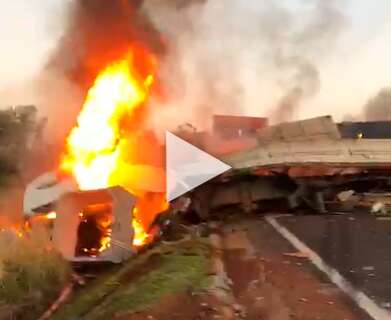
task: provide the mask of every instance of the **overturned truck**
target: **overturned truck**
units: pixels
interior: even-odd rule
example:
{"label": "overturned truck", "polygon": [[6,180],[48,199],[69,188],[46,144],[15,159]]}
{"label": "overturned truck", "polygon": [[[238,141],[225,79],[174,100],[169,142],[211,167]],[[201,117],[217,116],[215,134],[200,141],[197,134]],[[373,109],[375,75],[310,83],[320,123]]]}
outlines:
{"label": "overturned truck", "polygon": [[68,260],[74,262],[105,262],[120,263],[136,253],[132,246],[134,235],[134,230],[132,226],[132,213],[136,203],[136,198],[120,186],[105,189],[88,191],[79,191],[75,184],[70,180],[58,179],[55,173],[48,173],[34,180],[26,189],[24,201],[24,211],[28,218],[32,228],[42,224],[49,231],[52,242],[58,251]]}
{"label": "overturned truck", "polygon": [[[376,202],[391,202],[391,146],[391,134],[381,130],[378,136],[371,131],[371,139],[366,139],[366,131],[380,124],[337,124],[328,116],[270,126],[264,118],[257,120],[246,116],[243,123],[231,117],[221,117],[212,134],[216,136],[220,133],[214,150],[210,150],[202,141],[213,142],[212,138],[203,133],[187,132],[184,138],[218,157],[232,167],[231,171],[201,186],[184,196],[186,201],[178,201],[160,215],[165,217],[183,207],[189,208],[202,220],[209,220],[214,213],[221,214],[224,207],[233,208],[241,207],[245,212],[279,210],[299,211],[303,208],[320,213],[336,210],[335,206],[354,196],[357,203],[369,203],[383,212],[388,206]],[[91,262],[108,261],[118,263],[132,256],[137,250],[133,246],[134,233],[133,216],[137,199],[121,187],[90,191],[81,191],[73,181],[50,173],[41,176],[29,184],[25,192],[24,212],[29,221],[43,223],[48,227],[55,247],[70,261]],[[346,207],[353,211],[355,205]],[[151,221],[152,228],[156,221]]]}
{"label": "overturned truck", "polygon": [[[208,219],[212,213],[223,207],[237,205],[247,212],[256,208],[266,210],[268,203],[274,202],[274,207],[284,207],[291,211],[304,207],[319,213],[325,213],[332,209],[331,205],[337,201],[339,193],[348,190],[359,193],[368,192],[386,192],[391,185],[391,136],[383,135],[377,140],[371,131],[371,139],[366,139],[366,130],[378,125],[377,123],[362,125],[351,123],[335,124],[330,116],[326,116],[306,120],[281,124],[259,129],[255,135],[257,142],[253,148],[220,156],[222,160],[233,167],[232,171],[222,177],[200,187],[192,193],[192,203],[193,209],[201,219]],[[353,132],[353,127],[356,133],[355,137],[344,138],[346,131]]]}

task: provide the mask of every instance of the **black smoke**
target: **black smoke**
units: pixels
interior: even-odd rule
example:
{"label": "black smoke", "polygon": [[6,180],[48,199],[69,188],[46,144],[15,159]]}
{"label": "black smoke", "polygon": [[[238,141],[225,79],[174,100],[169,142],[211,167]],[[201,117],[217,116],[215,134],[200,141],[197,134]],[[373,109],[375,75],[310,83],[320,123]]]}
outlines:
{"label": "black smoke", "polygon": [[160,52],[163,47],[161,37],[145,14],[141,11],[142,0],[78,0],[70,2],[68,10],[67,25],[64,33],[48,64],[48,68],[54,68],[61,71],[74,83],[87,88],[100,70],[110,62],[117,60],[126,52],[130,45],[136,43],[141,44],[153,52]]}

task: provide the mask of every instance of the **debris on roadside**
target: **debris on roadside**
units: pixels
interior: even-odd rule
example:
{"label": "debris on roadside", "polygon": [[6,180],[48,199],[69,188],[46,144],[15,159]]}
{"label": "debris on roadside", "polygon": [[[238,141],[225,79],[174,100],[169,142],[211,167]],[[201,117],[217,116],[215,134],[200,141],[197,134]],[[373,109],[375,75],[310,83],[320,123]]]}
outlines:
{"label": "debris on roadside", "polygon": [[[191,208],[201,220],[208,220],[222,216],[222,208],[235,207],[243,213],[262,212],[270,212],[271,207],[281,212],[300,213],[303,209],[313,213],[324,214],[331,212],[354,212],[359,209],[370,212],[373,201],[369,199],[372,195],[380,195],[390,189],[389,180],[390,146],[389,139],[367,139],[365,133],[361,139],[353,140],[340,131],[341,126],[333,121],[330,115],[259,128],[253,136],[259,141],[257,146],[222,155],[221,160],[232,166],[233,170],[224,176],[198,188],[191,193]],[[354,124],[343,124],[344,131]]]}
{"label": "debris on roadside", "polygon": [[384,302],[380,304],[382,308],[391,309],[391,302]]}
{"label": "debris on roadside", "polygon": [[307,252],[296,252],[292,253],[283,253],[284,256],[292,257],[297,258],[309,258],[310,254]]}
{"label": "debris on roadside", "polygon": [[346,190],[348,191],[343,191],[337,194],[337,197],[339,201],[344,202],[348,201],[355,193],[355,191],[353,190]]}
{"label": "debris on roadside", "polygon": [[388,213],[387,209],[384,203],[380,202],[375,202],[377,203],[374,203],[371,209],[371,213],[377,215],[375,214],[382,215],[387,215]]}
{"label": "debris on roadside", "polygon": [[373,266],[366,266],[361,269],[364,271],[374,271],[375,269],[375,267]]}
{"label": "debris on roadside", "polygon": [[238,317],[243,319],[246,318],[247,313],[245,307],[241,305],[236,303],[237,304],[233,304],[232,307],[235,315]]}

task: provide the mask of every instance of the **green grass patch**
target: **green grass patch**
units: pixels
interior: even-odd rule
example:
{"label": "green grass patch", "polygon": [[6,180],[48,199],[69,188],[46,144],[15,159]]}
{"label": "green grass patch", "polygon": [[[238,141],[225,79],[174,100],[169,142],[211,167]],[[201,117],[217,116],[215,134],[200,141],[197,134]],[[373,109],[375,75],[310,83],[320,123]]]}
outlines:
{"label": "green grass patch", "polygon": [[[207,245],[193,240],[187,240],[175,245],[161,245],[131,260],[121,268],[110,275],[98,280],[82,291],[67,305],[62,308],[52,319],[57,320],[66,320],[79,317],[86,319],[111,319],[116,312],[132,312],[144,310],[166,295],[183,291],[189,288],[193,290],[200,290],[205,288],[209,285],[208,270],[208,260],[209,250]],[[149,263],[153,257],[155,262],[158,257],[158,263],[150,267]],[[126,278],[131,274],[131,279]]]}

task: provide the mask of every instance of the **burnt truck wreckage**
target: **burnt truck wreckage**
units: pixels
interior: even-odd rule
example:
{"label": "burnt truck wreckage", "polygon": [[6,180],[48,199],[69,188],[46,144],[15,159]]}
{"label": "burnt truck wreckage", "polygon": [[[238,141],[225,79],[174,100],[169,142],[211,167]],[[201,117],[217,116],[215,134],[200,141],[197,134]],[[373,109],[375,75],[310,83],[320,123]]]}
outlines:
{"label": "burnt truck wreckage", "polygon": [[[215,152],[216,157],[233,167],[232,171],[198,188],[191,193],[192,208],[201,220],[207,220],[215,213],[220,213],[220,209],[232,206],[240,206],[246,213],[256,209],[260,211],[286,210],[293,213],[306,209],[321,214],[333,211],[353,210],[358,207],[370,208],[374,211],[384,210],[391,199],[387,192],[391,186],[391,136],[386,129],[376,128],[388,123],[335,123],[329,115],[312,119],[261,127],[242,139],[256,139],[252,147],[234,152],[219,154]],[[197,139],[198,147],[203,147],[202,140]],[[370,134],[371,139],[366,139],[367,130]],[[190,143],[189,135],[185,136]],[[376,132],[380,133],[378,138]]]}
{"label": "burnt truck wreckage", "polygon": [[70,179],[61,180],[53,173],[47,173],[34,180],[26,189],[24,200],[24,211],[32,229],[38,225],[44,225],[50,232],[50,236],[53,244],[63,257],[72,262],[105,262],[120,263],[135,254],[136,250],[132,246],[134,235],[134,230],[132,226],[132,215],[137,199],[121,187],[113,187],[99,190],[79,191],[75,183]]}
{"label": "burnt truck wreckage", "polygon": [[[239,208],[245,212],[300,212],[304,209],[321,214],[345,210],[352,211],[361,206],[376,212],[387,213],[387,206],[391,201],[391,195],[387,193],[391,186],[391,135],[387,136],[387,131],[373,128],[379,123],[352,123],[336,124],[330,116],[321,117],[269,126],[266,118],[215,116],[212,133],[200,132],[190,125],[180,127],[176,134],[188,142],[212,154],[231,166],[232,170],[214,179],[172,202],[169,208],[157,215],[150,228],[158,226],[161,231],[181,212],[192,213],[192,217],[202,221],[225,216],[227,208]],[[47,173],[36,179],[27,186],[24,199],[24,213],[29,221],[40,221],[49,226],[54,245],[68,260],[80,262],[108,261],[118,263],[134,255],[138,250],[131,245],[135,232],[132,222],[132,214],[138,199],[120,187],[91,191],[80,191],[74,181],[57,177],[55,173]],[[35,219],[55,212],[55,219]],[[371,130],[371,139],[366,139],[366,130]],[[381,132],[379,140],[374,132]]]}

